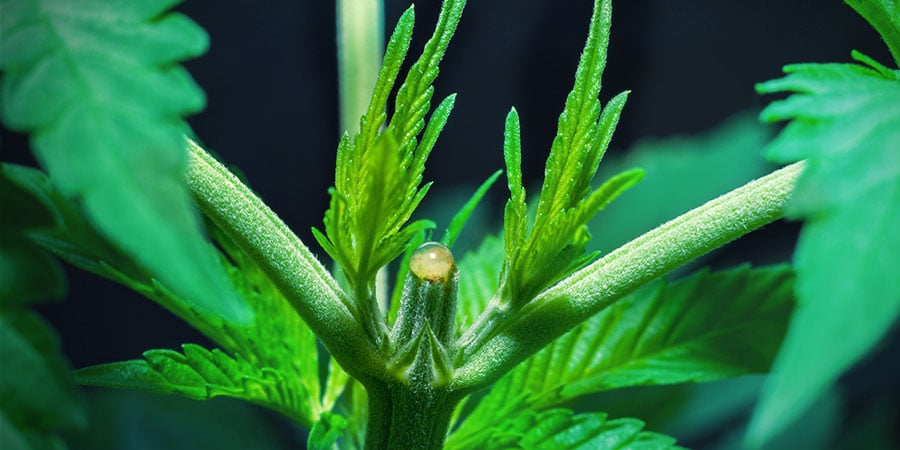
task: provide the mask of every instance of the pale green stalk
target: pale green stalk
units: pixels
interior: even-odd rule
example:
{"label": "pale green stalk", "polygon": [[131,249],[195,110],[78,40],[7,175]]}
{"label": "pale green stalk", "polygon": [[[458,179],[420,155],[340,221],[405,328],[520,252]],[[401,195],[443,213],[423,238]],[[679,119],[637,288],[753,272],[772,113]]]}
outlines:
{"label": "pale green stalk", "polygon": [[347,131],[352,135],[358,131],[360,118],[368,107],[381,65],[384,45],[383,30],[383,6],[381,0],[337,0],[337,31],[340,119],[340,131]]}

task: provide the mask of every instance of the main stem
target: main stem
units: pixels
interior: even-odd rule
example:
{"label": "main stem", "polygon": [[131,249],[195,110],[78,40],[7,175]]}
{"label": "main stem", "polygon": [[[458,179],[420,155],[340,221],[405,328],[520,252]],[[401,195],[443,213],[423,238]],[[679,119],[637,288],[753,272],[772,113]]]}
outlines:
{"label": "main stem", "polygon": [[366,386],[369,412],[367,425],[365,449],[409,450],[414,449],[442,449],[451,417],[459,398],[450,394],[446,390],[429,388],[417,389],[405,383],[395,382]]}

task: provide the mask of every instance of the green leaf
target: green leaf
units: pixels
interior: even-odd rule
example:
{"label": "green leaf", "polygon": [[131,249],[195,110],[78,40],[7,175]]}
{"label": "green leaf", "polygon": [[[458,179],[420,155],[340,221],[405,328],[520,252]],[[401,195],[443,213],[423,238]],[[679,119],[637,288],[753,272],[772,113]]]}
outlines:
{"label": "green leaf", "polygon": [[601,166],[597,178],[604,179],[630,167],[641,167],[646,173],[645,178],[605,209],[602,215],[589,225],[593,238],[589,247],[609,251],[698,205],[738,187],[769,172],[769,164],[759,155],[759,151],[770,139],[773,133],[770,127],[760,125],[754,114],[742,113],[726,120],[709,131],[693,136],[677,136],[639,141],[620,157],[608,157]]}
{"label": "green leaf", "polygon": [[341,139],[338,150],[334,188],[331,192],[331,202],[324,219],[325,233],[314,229],[314,235],[325,250],[339,265],[353,290],[360,309],[370,308],[374,279],[378,270],[404,252],[410,239],[423,229],[435,228],[431,221],[407,222],[426,194],[430,184],[421,185],[425,162],[447,121],[455,100],[455,95],[449,96],[438,105],[426,125],[425,116],[431,108],[432,84],[438,73],[438,67],[456,27],[465,4],[465,0],[445,0],[433,35],[397,92],[394,112],[388,121],[385,111],[388,99],[410,44],[414,15],[411,8],[404,13],[389,41],[369,109],[360,121],[360,131],[352,140],[347,134]]}
{"label": "green leaf", "polygon": [[456,433],[472,437],[502,422],[509,414],[526,409],[539,410],[549,408],[583,395],[621,387],[709,381],[768,370],[786,330],[792,307],[792,277],[789,269],[783,266],[755,269],[745,267],[713,274],[702,272],[670,284],[659,281],[631,294],[577,327],[503,377],[481,401]]}
{"label": "green leaf", "polygon": [[788,205],[787,215],[806,220],[793,260],[798,274],[796,288],[799,306],[784,345],[754,416],[748,439],[757,446],[787,425],[833,382],[880,341],[900,313],[900,261],[900,201],[900,152],[896,151],[900,136],[900,71],[891,70],[854,51],[853,58],[864,64],[804,64],[785,67],[786,77],[756,86],[760,93],[787,92],[794,94],[767,107],[761,115],[765,121],[792,120],[768,149],[769,156],[782,163],[806,158],[807,164]]}
{"label": "green leaf", "polygon": [[858,13],[879,33],[884,41],[887,45],[893,57],[896,64],[900,67],[900,3],[896,0],[844,0],[849,5]]}
{"label": "green leaf", "polygon": [[501,296],[504,301],[520,306],[555,282],[586,264],[594,255],[583,255],[589,237],[585,224],[600,210],[641,178],[642,173],[636,169],[613,178],[596,190],[591,189],[590,183],[607,148],[627,97],[627,91],[617,95],[602,109],[598,98],[605,61],[611,22],[611,1],[596,0],[589,33],[575,76],[575,84],[566,101],[546,165],[545,176],[533,224],[529,230],[527,226],[525,192],[521,183],[519,121],[516,111],[512,110],[507,118],[504,147],[511,197],[505,211],[506,261]]}
{"label": "green leaf", "polygon": [[486,308],[488,303],[497,293],[504,254],[504,240],[498,236],[487,236],[476,250],[466,253],[458,264],[460,273],[464,275],[459,277],[459,287],[456,323],[459,330],[465,330]]}
{"label": "green leaf", "polygon": [[26,238],[26,234],[30,229],[52,226],[53,219],[51,214],[34,194],[18,185],[15,175],[10,173],[14,168],[0,163],[0,211],[4,212],[3,219],[0,223],[0,308],[21,307],[35,301],[61,298],[67,289],[65,276],[55,259]]}
{"label": "green leaf", "polygon": [[60,0],[5,1],[2,25],[2,97],[0,115],[10,129],[31,132],[34,153],[64,195],[81,200],[92,223],[115,244],[195,306],[236,322],[246,323],[249,319],[247,307],[230,291],[214,259],[209,256],[184,178],[187,161],[184,115],[201,110],[205,103],[204,95],[177,61],[204,53],[209,41],[204,31],[183,15],[165,12],[175,1],[147,0],[115,3],[96,1],[73,3]]}
{"label": "green leaf", "polygon": [[150,350],[144,353],[144,359],[110,363],[75,370],[76,379],[80,384],[109,387],[135,389],[165,394],[176,393],[189,398],[203,400],[219,396],[226,396],[246,400],[278,411],[307,427],[311,427],[318,413],[306,402],[309,395],[302,384],[293,382],[288,374],[240,356],[233,357],[217,349],[211,351],[192,344],[184,344],[182,353],[170,350]]}
{"label": "green leaf", "polygon": [[49,448],[52,443],[58,444],[57,431],[84,426],[86,420],[80,395],[73,386],[67,363],[62,357],[58,339],[50,327],[37,315],[21,308],[5,308],[0,308],[0,359],[2,366],[0,373],[0,414],[3,420],[1,437],[3,448],[15,441],[26,441],[35,448]]}
{"label": "green leaf", "polygon": [[600,449],[608,450],[623,449],[677,449],[675,438],[652,432],[642,431],[644,423],[636,419],[608,419],[605,413],[589,413],[577,414],[565,409],[554,409],[538,413],[531,411],[520,413],[507,420],[501,425],[490,430],[483,440],[475,441],[471,440],[463,441],[451,437],[447,444],[447,448],[456,450],[481,448],[504,449]]}
{"label": "green leaf", "polygon": [[[317,342],[315,336],[276,287],[253,261],[215,227],[212,233],[227,256],[220,258],[234,288],[253,308],[255,320],[250,326],[235,327],[212,316],[181,307],[178,297],[157,283],[149,285],[114,272],[107,265],[105,274],[128,285],[173,311],[222,347],[225,352],[218,350],[208,351],[190,344],[184,345],[185,353],[183,358],[176,352],[166,350],[145,352],[145,361],[131,361],[82,370],[93,378],[79,380],[85,383],[121,387],[130,387],[178,394],[200,399],[223,395],[240,398],[274,409],[308,427],[312,426],[325,409],[320,394]],[[178,382],[168,379],[160,380],[157,374],[173,370]],[[247,379],[259,384],[247,385]],[[163,361],[155,367],[154,361]],[[228,377],[217,379],[223,373]]]}
{"label": "green leaf", "polygon": [[307,448],[313,450],[328,450],[332,449],[336,442],[343,434],[348,427],[348,423],[346,419],[339,415],[325,413],[320,419],[312,428],[308,437]]}

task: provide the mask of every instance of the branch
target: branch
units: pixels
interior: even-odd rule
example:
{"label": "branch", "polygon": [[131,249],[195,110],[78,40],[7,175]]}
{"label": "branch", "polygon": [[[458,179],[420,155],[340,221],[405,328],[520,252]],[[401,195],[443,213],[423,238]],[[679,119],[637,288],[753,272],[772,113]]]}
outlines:
{"label": "branch", "polygon": [[676,268],[725,244],[782,217],[784,206],[804,165],[803,161],[783,168],[723,195],[668,222],[626,244],[545,291],[518,312],[494,322],[496,329],[482,335],[484,339],[470,344],[463,352],[472,356],[456,371],[454,388],[463,391],[477,390],[493,383],[513,367],[577,325],[632,291]]}
{"label": "branch", "polygon": [[264,271],[329,351],[347,372],[361,380],[385,371],[382,359],[348,308],[349,301],[332,276],[300,240],[254,193],[223,166],[196,144],[189,140],[190,160],[187,182],[201,210],[219,227]]}

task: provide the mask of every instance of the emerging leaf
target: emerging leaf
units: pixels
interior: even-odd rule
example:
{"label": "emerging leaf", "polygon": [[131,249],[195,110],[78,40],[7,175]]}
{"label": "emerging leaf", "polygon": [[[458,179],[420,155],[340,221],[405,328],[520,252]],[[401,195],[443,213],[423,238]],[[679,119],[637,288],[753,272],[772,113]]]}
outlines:
{"label": "emerging leaf", "polygon": [[620,93],[601,109],[598,98],[606,56],[611,20],[611,2],[596,0],[588,38],[575,75],[575,84],[566,101],[546,165],[545,176],[533,224],[529,230],[525,194],[521,177],[521,150],[518,113],[513,109],[507,117],[504,147],[511,197],[506,207],[504,219],[504,231],[506,242],[506,260],[501,285],[501,299],[514,305],[522,305],[546,288],[590,261],[595,255],[583,255],[589,236],[585,225],[596,213],[642,177],[642,171],[632,170],[614,177],[594,191],[590,185],[609,143],[627,97],[627,92]]}
{"label": "emerging leaf", "polygon": [[786,426],[846,370],[863,356],[885,335],[900,313],[900,238],[900,151],[900,71],[890,69],[855,51],[852,57],[863,64],[804,64],[785,67],[786,77],[756,86],[761,93],[789,92],[794,95],[770,105],[761,115],[765,121],[791,120],[767,151],[779,163],[807,159],[807,167],[798,182],[787,211],[789,216],[806,220],[794,258],[798,275],[796,289],[800,305],[754,419],[749,438],[758,445]]}
{"label": "emerging leaf", "polygon": [[425,116],[431,108],[432,84],[438,73],[438,67],[462,13],[465,0],[446,0],[434,33],[398,91],[393,115],[387,120],[386,109],[387,101],[409,47],[414,19],[413,8],[408,9],[400,19],[389,41],[369,108],[360,121],[360,131],[352,139],[346,133],[341,139],[338,150],[334,188],[331,192],[331,203],[324,220],[325,233],[313,229],[316,238],[330,256],[338,263],[352,290],[359,308],[371,308],[375,275],[379,269],[404,252],[410,239],[422,230],[434,228],[433,222],[422,220],[407,224],[412,214],[426,194],[430,185],[421,186],[424,164],[448,118],[456,96],[450,95],[434,111],[426,126]]}
{"label": "emerging leaf", "polygon": [[501,379],[479,403],[457,432],[466,436],[473,436],[501,423],[509,415],[522,410],[542,410],[586,394],[628,386],[710,381],[739,375],[766,371],[774,358],[785,332],[793,305],[791,271],[786,267],[752,269],[745,267],[713,274],[703,272],[671,284],[660,281],[629,295],[560,338]]}

